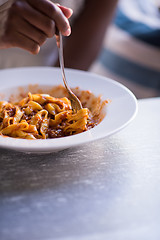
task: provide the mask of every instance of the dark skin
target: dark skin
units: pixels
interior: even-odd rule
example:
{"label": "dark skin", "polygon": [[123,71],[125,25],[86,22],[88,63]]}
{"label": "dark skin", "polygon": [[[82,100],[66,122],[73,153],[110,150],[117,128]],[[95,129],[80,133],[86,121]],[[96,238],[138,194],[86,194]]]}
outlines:
{"label": "dark skin", "polygon": [[47,38],[51,38],[55,35],[56,27],[61,31],[64,36],[68,36],[71,32],[69,23],[68,19],[72,14],[72,10],[68,8],[62,6],[58,6],[47,0],[16,0],[10,8],[7,21],[4,27],[4,32],[0,39],[0,49],[2,49],[14,47],[18,47],[26,50],[34,54],[38,54],[40,48],[45,42]]}
{"label": "dark skin", "polygon": [[[45,42],[47,38],[52,38],[56,33],[57,28],[61,31],[64,36],[69,36],[64,39],[65,43],[64,52],[65,67],[84,70],[88,70],[100,51],[106,30],[112,18],[118,0],[85,0],[85,6],[75,21],[72,27],[72,32],[70,36],[70,25],[68,19],[72,14],[72,10],[61,5],[54,4],[47,0],[16,0],[10,9],[8,20],[5,26],[5,30],[4,34],[0,39],[0,48],[20,47],[34,54],[38,54],[40,48]],[[58,60],[56,66],[59,65]]]}
{"label": "dark skin", "polygon": [[98,54],[101,49],[102,43],[108,26],[113,16],[118,0],[86,0],[84,9],[82,11],[72,27],[72,34],[67,38],[65,38],[65,46],[64,53],[65,63],[65,67],[79,69],[84,70],[88,70],[92,63],[96,58]]}

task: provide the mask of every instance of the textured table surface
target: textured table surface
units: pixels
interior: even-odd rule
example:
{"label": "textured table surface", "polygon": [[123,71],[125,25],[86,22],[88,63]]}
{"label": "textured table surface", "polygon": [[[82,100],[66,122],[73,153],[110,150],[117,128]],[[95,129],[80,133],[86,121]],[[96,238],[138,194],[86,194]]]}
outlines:
{"label": "textured table surface", "polygon": [[0,240],[50,240],[54,239],[59,240],[129,240],[160,240],[160,129],[160,98],[143,100],[139,100],[139,111],[135,120],[127,127],[120,132],[112,136],[93,143],[51,154],[41,155],[27,154],[1,149],[0,150]]}

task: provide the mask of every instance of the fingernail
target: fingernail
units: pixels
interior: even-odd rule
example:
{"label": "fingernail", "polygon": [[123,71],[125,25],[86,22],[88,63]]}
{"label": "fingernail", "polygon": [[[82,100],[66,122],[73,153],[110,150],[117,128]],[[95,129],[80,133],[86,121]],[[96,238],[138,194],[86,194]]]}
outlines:
{"label": "fingernail", "polygon": [[70,10],[71,14],[73,14],[73,10],[71,8],[67,8]]}
{"label": "fingernail", "polygon": [[65,31],[65,35],[68,36],[71,34],[71,28],[70,27]]}

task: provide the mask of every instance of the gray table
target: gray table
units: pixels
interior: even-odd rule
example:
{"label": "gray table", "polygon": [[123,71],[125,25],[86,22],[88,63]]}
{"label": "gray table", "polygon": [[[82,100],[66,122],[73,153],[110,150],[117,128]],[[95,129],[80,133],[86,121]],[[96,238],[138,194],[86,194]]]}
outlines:
{"label": "gray table", "polygon": [[92,143],[87,146],[82,146],[72,149],[65,150],[57,153],[44,155],[28,155],[3,149],[0,149],[0,240],[50,240],[54,239],[61,240],[143,240],[160,240],[160,198],[160,99],[139,100],[139,113],[135,120],[126,128],[113,136]]}

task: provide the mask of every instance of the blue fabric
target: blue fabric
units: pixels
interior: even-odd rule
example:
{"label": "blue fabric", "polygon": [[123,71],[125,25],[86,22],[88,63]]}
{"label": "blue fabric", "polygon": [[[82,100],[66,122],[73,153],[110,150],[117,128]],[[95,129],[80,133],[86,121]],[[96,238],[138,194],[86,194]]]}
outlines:
{"label": "blue fabric", "polygon": [[131,61],[125,58],[114,53],[109,50],[105,49],[103,49],[100,55],[100,59],[99,59],[102,65],[117,75],[129,80],[130,80],[136,83],[144,85],[145,87],[149,87],[155,89],[160,90],[160,71],[157,71],[146,67]]}
{"label": "blue fabric", "polygon": [[114,24],[134,37],[144,42],[152,45],[156,47],[160,47],[160,28],[154,29],[148,26],[143,23],[137,21],[133,21],[126,16],[120,9],[118,9],[115,17]]}

